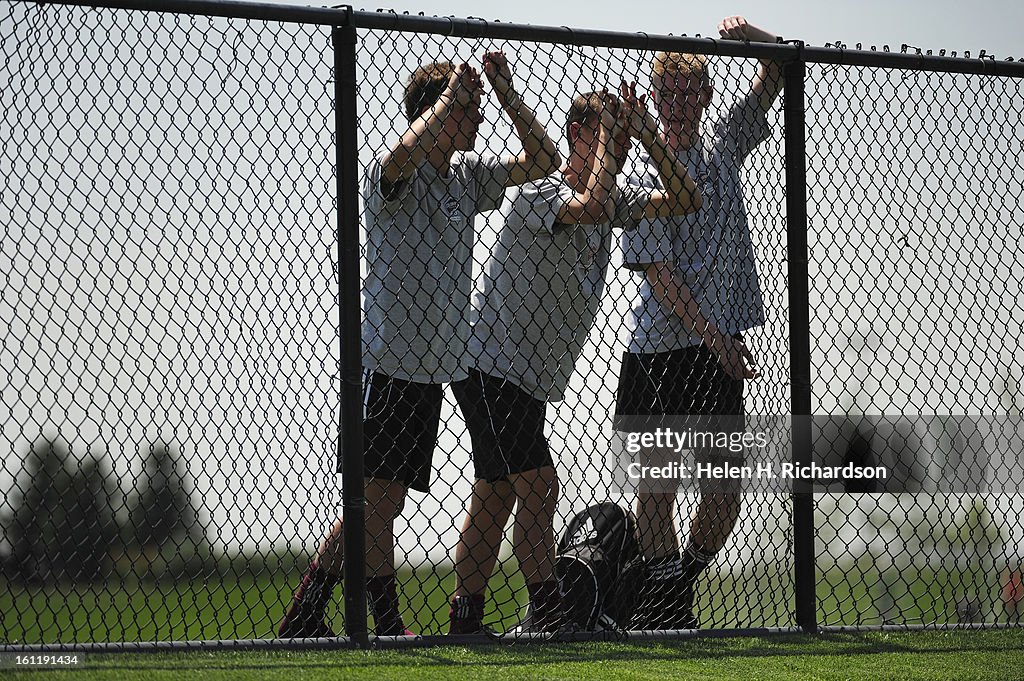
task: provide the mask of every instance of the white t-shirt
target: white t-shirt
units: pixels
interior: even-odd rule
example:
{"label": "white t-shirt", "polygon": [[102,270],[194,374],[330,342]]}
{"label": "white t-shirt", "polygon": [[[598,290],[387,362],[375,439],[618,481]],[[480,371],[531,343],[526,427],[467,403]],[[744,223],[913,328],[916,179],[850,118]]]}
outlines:
{"label": "white t-shirt", "polygon": [[474,296],[475,319],[468,352],[479,370],[493,376],[509,379],[537,399],[554,402],[562,399],[577,360],[591,330],[600,302],[610,259],[612,229],[635,227],[649,199],[650,189],[624,184],[615,191],[615,220],[601,225],[557,224],[557,215],[574,193],[559,174],[537,181],[509,189],[502,211],[503,223],[496,247],[486,263],[482,289]]}
{"label": "white t-shirt", "polygon": [[431,164],[423,162],[407,180],[396,186],[388,198],[381,194],[382,165],[379,158],[372,163],[364,181],[367,274],[363,287],[364,320],[362,330],[364,365],[370,370],[405,380],[426,383],[442,383],[464,379],[467,375],[466,345],[470,331],[471,264],[475,214],[497,208],[502,200],[510,169],[497,157],[469,153],[452,160],[447,177],[439,176]]}
{"label": "white t-shirt", "polygon": [[[700,136],[693,146],[679,154],[704,197],[702,208],[694,214],[641,221],[636,230],[623,234],[621,241],[625,266],[640,272],[640,294],[630,318],[632,334],[629,351],[635,353],[666,352],[701,344],[700,338],[691,335],[680,317],[657,298],[642,271],[644,266],[656,262],[672,261],[703,313],[725,334],[734,334],[765,324],[765,312],[748,223],[740,175],[742,163],[752,149],[769,137],[771,129],[757,97],[751,95],[735,103],[722,117],[705,119]],[[628,181],[645,187],[660,187],[657,170],[645,153]]]}

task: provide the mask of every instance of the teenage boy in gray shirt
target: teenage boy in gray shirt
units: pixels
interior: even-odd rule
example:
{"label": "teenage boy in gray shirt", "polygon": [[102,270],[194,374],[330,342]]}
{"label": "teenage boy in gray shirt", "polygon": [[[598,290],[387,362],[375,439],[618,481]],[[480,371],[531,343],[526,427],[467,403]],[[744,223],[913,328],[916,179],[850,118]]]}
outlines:
{"label": "teenage boy in gray shirt", "polygon": [[[701,121],[713,93],[703,55],[661,52],[655,56],[651,73],[664,141],[697,179],[705,200],[702,211],[689,217],[647,221],[623,237],[624,264],[642,275],[639,301],[632,313],[633,338],[623,360],[616,402],[616,430],[629,430],[628,417],[691,415],[720,417],[744,415],[743,382],[759,375],[741,333],[764,324],[765,314],[739,176],[741,165],[751,150],[767,139],[771,132],[766,115],[782,87],[781,65],[763,59],[749,93],[731,106],[723,116]],[[637,505],[638,532],[648,571],[631,629],[690,629],[699,624],[693,613],[694,583],[726,541],[739,517],[741,496],[737,490],[717,485],[713,491],[705,485],[682,553],[674,520],[677,489],[639,490]],[[723,20],[718,28],[722,38],[776,43],[777,37],[735,16]],[[647,186],[659,183],[648,165],[634,180]],[[722,451],[696,452],[698,456],[722,456]]]}
{"label": "teenage boy in gray shirt", "polygon": [[[408,489],[428,491],[433,451],[437,440],[444,383],[467,378],[466,342],[470,334],[469,304],[474,215],[499,207],[505,188],[536,180],[556,171],[561,162],[554,144],[513,86],[511,70],[503,52],[489,52],[483,56],[483,69],[503,110],[510,118],[524,150],[520,155],[501,158],[472,154],[481,115],[482,82],[475,68],[441,61],[419,67],[405,87],[404,108],[410,125],[397,142],[370,164],[364,186],[368,273],[364,282],[364,453],[365,466],[367,595],[377,635],[408,635],[399,608],[394,572],[394,520],[402,510]],[[323,617],[342,568],[343,532],[340,518],[329,532],[296,593],[278,634],[283,637],[334,636]]]}
{"label": "teenage boy in gray shirt", "polygon": [[[471,433],[476,481],[456,554],[456,590],[450,613],[450,634],[483,632],[484,595],[507,520],[515,506],[514,549],[530,596],[530,615],[519,631],[552,632],[566,625],[554,570],[555,546],[553,524],[559,486],[544,431],[545,403],[561,401],[576,361],[592,327],[603,291],[614,228],[632,228],[643,217],[679,215],[698,209],[701,199],[693,182],[657,134],[657,123],[631,85],[622,84],[622,101],[606,92],[577,95],[570,107],[566,129],[571,153],[562,173],[509,190],[502,212],[504,222],[497,245],[485,266],[484,285],[473,306],[478,314],[468,348],[475,364],[467,380],[452,385]],[[653,160],[664,190],[614,184],[629,147],[631,137],[640,140]]]}

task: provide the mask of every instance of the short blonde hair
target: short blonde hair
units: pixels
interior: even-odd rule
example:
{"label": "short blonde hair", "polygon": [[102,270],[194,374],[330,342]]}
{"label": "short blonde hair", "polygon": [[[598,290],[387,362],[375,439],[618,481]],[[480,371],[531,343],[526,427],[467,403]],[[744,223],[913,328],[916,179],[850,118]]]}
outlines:
{"label": "short blonde hair", "polygon": [[571,141],[570,130],[573,123],[585,124],[589,122],[600,120],[601,115],[605,108],[610,108],[612,113],[617,115],[620,104],[618,97],[610,93],[593,91],[579,94],[574,97],[569,109],[565,130],[567,138]]}
{"label": "short blonde hair", "polygon": [[424,108],[429,107],[438,101],[446,88],[455,69],[455,65],[450,60],[425,64],[416,69],[409,77],[405,87],[403,102],[405,113],[410,123],[416,120],[420,115]]}
{"label": "short blonde hair", "polygon": [[710,84],[707,65],[708,61],[706,55],[662,51],[655,55],[652,62],[652,79],[658,79],[666,76],[673,77],[684,77],[688,79],[696,79],[702,87]]}

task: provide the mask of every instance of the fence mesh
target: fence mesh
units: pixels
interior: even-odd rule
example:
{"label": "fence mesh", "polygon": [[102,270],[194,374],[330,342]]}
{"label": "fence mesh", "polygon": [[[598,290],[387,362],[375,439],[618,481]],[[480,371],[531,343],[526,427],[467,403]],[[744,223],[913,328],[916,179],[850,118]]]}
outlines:
{"label": "fence mesh", "polygon": [[290,558],[310,541],[310,528],[337,496],[330,453],[336,445],[338,344],[330,30],[312,26],[6,2],[2,4],[3,95],[3,261],[3,447],[3,612],[5,641],[25,642],[259,638],[274,629]]}
{"label": "fence mesh", "polygon": [[[1018,201],[1024,187],[1017,122],[1024,108],[1019,79],[809,64],[807,78],[808,194],[815,413],[869,415],[858,424],[869,456],[898,463],[907,481],[896,495],[822,496],[817,508],[820,621],[824,624],[1016,620],[1020,586],[1021,504],[1017,431],[1020,411],[1018,330],[1021,308],[1016,291],[1021,280],[1019,237],[1023,215]],[[823,438],[823,445],[842,451],[852,439],[849,431],[842,439]]]}
{"label": "fence mesh", "polygon": [[[6,643],[239,639],[275,636],[297,586],[317,612],[292,634],[343,633],[337,545],[341,495],[336,465],[339,382],[332,51],[329,28],[310,25],[0,2],[3,56],[3,207],[11,215],[0,242],[4,266],[4,444],[0,607]],[[379,372],[366,386],[367,468],[380,474],[410,458],[416,432],[429,467],[429,491],[410,491],[393,524],[397,607],[404,627],[421,634],[447,633],[452,596],[474,592],[493,559],[482,624],[507,632],[544,609],[546,506],[554,505],[554,538],[589,504],[608,501],[635,509],[638,489],[617,479],[615,408],[637,336],[631,320],[645,277],[627,234],[654,229],[629,212],[658,190],[628,188],[646,173],[640,138],[614,174],[615,227],[558,221],[558,202],[515,203],[519,182],[458,156],[450,177],[430,172],[434,158],[395,164],[413,201],[374,199],[382,165],[409,126],[402,103],[409,75],[423,63],[463,60],[480,72],[482,119],[472,149],[507,159],[525,149],[512,117],[529,109],[569,165],[578,130],[566,131],[573,96],[634,81],[639,94],[652,90],[652,51],[359,30],[357,52],[366,364]],[[1016,620],[1021,598],[1020,462],[1002,454],[1016,441],[1019,372],[1015,342],[1021,185],[1019,79],[809,64],[807,74],[807,169],[814,413],[841,423],[819,422],[814,453],[883,461],[906,473],[881,495],[830,489],[814,497],[818,623],[827,625]],[[665,237],[683,278],[725,332],[741,331],[761,375],[742,384],[747,415],[784,416],[791,410],[782,96],[758,113],[735,114],[763,68],[757,59],[709,56],[703,152],[685,158],[704,205]],[[794,625],[792,501],[786,489],[761,486],[743,493],[736,523],[696,580],[693,623],[704,630]],[[646,557],[639,585],[684,569],[692,518],[705,495],[687,485],[657,498],[666,520],[636,508]],[[638,375],[693,405],[719,370],[714,354],[660,371],[645,358]],[[402,495],[378,481],[367,488],[369,572],[388,574],[386,518]],[[675,628],[679,579],[639,589],[632,627]],[[490,309],[504,353],[488,364],[478,391],[459,378],[489,360],[468,329],[486,323]],[[521,104],[505,107],[481,61],[489,51],[504,51]],[[744,305],[722,301],[753,291],[745,264],[752,253],[765,323],[743,325]],[[534,455],[541,422],[558,484],[533,468],[507,469]],[[368,587],[378,631],[393,608],[386,579]],[[488,505],[458,549],[466,511],[484,490]],[[476,457],[503,471],[489,488],[474,484]],[[775,452],[790,456],[785,431],[774,431]],[[674,538],[651,549],[653,527]],[[711,518],[729,513],[728,498],[711,507]],[[366,337],[385,339],[383,363]],[[562,382],[551,373],[567,363],[576,370]],[[980,456],[990,477],[970,478]],[[738,185],[722,178],[738,165]]]}

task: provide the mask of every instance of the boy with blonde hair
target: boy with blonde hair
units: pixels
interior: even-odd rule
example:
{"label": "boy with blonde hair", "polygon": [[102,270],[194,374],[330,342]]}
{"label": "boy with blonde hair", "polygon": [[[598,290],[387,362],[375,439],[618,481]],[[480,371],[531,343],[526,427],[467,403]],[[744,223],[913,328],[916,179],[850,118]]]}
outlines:
{"label": "boy with blonde hair", "polygon": [[[771,131],[766,115],[780,91],[782,76],[780,64],[763,59],[749,92],[720,115],[703,119],[714,93],[704,55],[661,52],[652,61],[653,94],[665,143],[695,177],[705,200],[701,212],[683,217],[645,221],[635,230],[623,235],[624,265],[640,274],[640,296],[631,316],[632,340],[623,358],[616,403],[616,430],[629,431],[629,417],[695,416],[721,418],[743,416],[743,382],[759,375],[742,333],[765,324],[765,314],[740,179],[740,168],[751,151],[769,137]],[[701,499],[690,525],[689,537],[681,552],[674,518],[678,484],[666,488],[640,489],[637,502],[638,532],[648,571],[631,629],[689,629],[698,626],[693,611],[694,583],[726,541],[739,516],[741,497],[737,488],[701,484]],[[778,38],[733,15],[720,22],[719,32],[724,39],[776,42]],[[658,186],[659,181],[648,158],[631,179],[644,186]],[[695,452],[698,457],[722,457],[726,451]],[[659,460],[670,453],[651,450],[646,455]]]}

